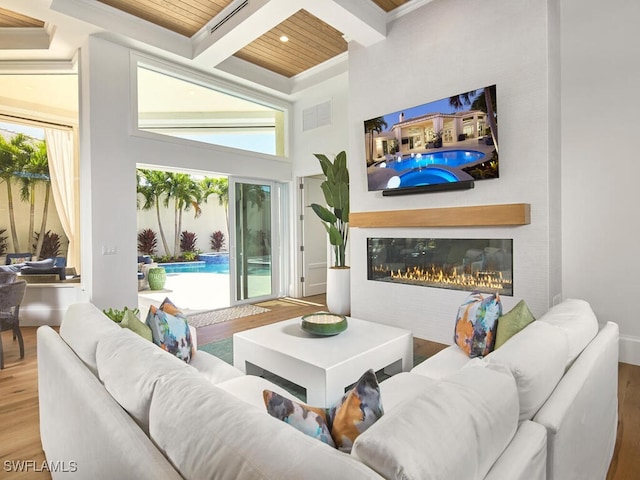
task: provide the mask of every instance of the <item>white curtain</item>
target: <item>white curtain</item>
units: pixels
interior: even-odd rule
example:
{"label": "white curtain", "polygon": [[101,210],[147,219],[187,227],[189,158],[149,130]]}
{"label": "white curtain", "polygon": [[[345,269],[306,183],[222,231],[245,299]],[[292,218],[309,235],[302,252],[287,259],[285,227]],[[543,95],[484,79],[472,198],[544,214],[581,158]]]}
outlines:
{"label": "white curtain", "polygon": [[75,165],[75,153],[73,130],[45,129],[45,135],[53,198],[63,229],[69,241],[67,256],[67,266],[74,266],[79,271],[80,262],[79,239],[79,225],[77,177]]}

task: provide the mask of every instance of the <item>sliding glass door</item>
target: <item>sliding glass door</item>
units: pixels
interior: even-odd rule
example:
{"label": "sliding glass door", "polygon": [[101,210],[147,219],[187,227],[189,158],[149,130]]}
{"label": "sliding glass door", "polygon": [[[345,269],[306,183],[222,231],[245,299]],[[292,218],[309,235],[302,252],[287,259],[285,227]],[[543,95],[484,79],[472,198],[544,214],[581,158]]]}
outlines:
{"label": "sliding glass door", "polygon": [[229,184],[231,227],[231,247],[230,270],[232,305],[274,297],[277,274],[276,262],[278,247],[273,243],[277,229],[275,213],[277,204],[274,200],[274,186],[271,182],[257,181],[230,177]]}

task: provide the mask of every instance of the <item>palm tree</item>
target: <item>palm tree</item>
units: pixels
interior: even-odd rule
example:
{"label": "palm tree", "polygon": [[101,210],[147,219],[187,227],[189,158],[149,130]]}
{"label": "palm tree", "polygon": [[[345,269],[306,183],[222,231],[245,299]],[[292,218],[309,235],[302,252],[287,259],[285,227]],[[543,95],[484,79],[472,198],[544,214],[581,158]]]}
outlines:
{"label": "palm tree", "polygon": [[[498,132],[496,118],[496,111],[494,108],[496,92],[495,85],[483,88],[484,105],[477,99],[475,100],[473,105],[486,113],[494,145],[497,153],[498,151]],[[475,96],[477,91],[476,90],[468,92],[453,96],[449,98],[449,104],[454,108],[459,109],[465,105],[471,105],[471,99]]]}
{"label": "palm tree", "polygon": [[180,249],[180,236],[182,220],[182,212],[187,211],[193,206],[196,218],[200,216],[201,212],[200,202],[202,201],[202,192],[199,183],[192,179],[189,174],[167,172],[167,183],[166,196],[164,202],[165,207],[169,207],[171,199],[173,199],[175,220],[174,227],[174,257],[179,255]]}
{"label": "palm tree", "polygon": [[367,165],[373,164],[374,137],[374,132],[379,134],[388,126],[386,122],[383,117],[377,117],[364,122],[365,135],[368,135],[367,139],[368,141]]}
{"label": "palm tree", "polygon": [[[22,172],[18,174],[22,185],[21,190],[21,201],[29,201],[30,209],[29,228],[27,238],[29,244],[34,237],[35,201],[36,196],[35,194],[36,186],[40,183],[45,183],[45,197],[40,232],[45,232],[48,215],[48,209],[51,189],[46,142],[41,141],[32,149]],[[44,238],[44,235],[39,235],[34,255],[39,258]]]}
{"label": "palm tree", "polygon": [[4,181],[7,187],[8,205],[11,233],[14,252],[19,253],[20,249],[17,233],[12,190],[11,186],[13,178],[19,172],[21,172],[29,154],[28,141],[27,137],[23,134],[16,134],[8,143],[3,136],[0,136],[0,179]]}
{"label": "palm tree", "polygon": [[229,216],[228,212],[229,194],[228,177],[222,177],[216,178],[206,177],[201,184],[203,188],[203,196],[205,203],[209,196],[213,194],[218,197],[218,201],[220,206],[224,207],[227,228],[227,232],[229,232]]}
{"label": "palm tree", "polygon": [[162,225],[160,211],[160,197],[164,194],[167,187],[167,173],[155,170],[137,169],[137,176],[138,180],[137,185],[137,192],[143,195],[145,201],[142,207],[143,210],[149,210],[155,206],[159,230],[165,253],[165,255],[169,255],[170,251]]}

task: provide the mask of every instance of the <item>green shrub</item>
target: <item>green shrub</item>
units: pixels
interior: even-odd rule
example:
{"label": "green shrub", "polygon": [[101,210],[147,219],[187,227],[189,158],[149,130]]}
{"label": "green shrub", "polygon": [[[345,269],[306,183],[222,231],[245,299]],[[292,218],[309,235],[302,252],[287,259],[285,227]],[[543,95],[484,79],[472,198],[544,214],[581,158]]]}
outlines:
{"label": "green shrub", "polygon": [[116,323],[120,323],[123,319],[124,315],[128,310],[132,311],[135,315],[139,317],[139,308],[130,309],[125,306],[123,310],[114,309],[110,308],[108,310],[104,309],[103,312],[106,315]]}

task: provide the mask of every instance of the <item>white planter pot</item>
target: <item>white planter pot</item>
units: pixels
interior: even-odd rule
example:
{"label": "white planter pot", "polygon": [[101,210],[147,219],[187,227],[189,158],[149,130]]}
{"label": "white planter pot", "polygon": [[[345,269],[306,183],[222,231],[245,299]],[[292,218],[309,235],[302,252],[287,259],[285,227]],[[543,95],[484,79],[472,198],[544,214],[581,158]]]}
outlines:
{"label": "white planter pot", "polygon": [[329,268],[327,272],[327,286],[326,301],[329,312],[337,314],[346,315],[350,315],[350,267],[342,268]]}

